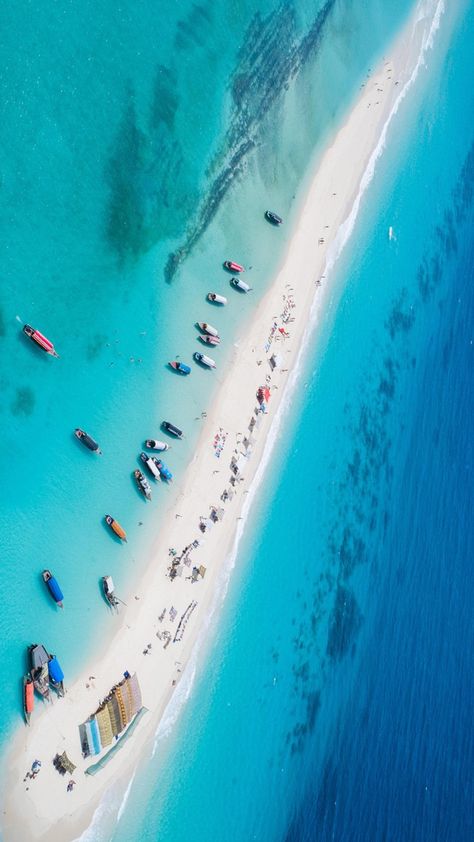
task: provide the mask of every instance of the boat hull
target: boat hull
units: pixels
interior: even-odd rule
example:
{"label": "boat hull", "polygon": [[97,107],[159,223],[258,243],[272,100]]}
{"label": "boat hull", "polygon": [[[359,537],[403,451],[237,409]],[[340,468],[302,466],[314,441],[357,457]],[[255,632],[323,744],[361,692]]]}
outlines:
{"label": "boat hull", "polygon": [[26,724],[30,724],[31,715],[34,709],[34,682],[29,674],[23,678],[23,702],[24,716]]}
{"label": "boat hull", "polygon": [[207,368],[212,369],[216,369],[216,364],[214,360],[206,355],[195,351],[194,359],[201,365]]}
{"label": "boat hull", "polygon": [[146,440],[145,445],[148,449],[155,450],[159,452],[168,450],[170,447],[170,445],[161,441],[157,440]]}
{"label": "boat hull", "polygon": [[164,420],[161,425],[163,430],[164,430],[176,438],[183,438],[183,431],[178,428],[170,422]]}
{"label": "boat hull", "polygon": [[241,265],[233,261],[227,260],[225,261],[224,262],[224,267],[228,270],[232,272],[240,273],[245,271],[245,268]]}
{"label": "boat hull", "polygon": [[116,520],[110,516],[106,514],[105,519],[106,523],[114,534],[125,543],[127,542],[126,532]]}
{"label": "boat hull", "polygon": [[89,435],[84,431],[77,427],[74,432],[77,439],[88,449],[92,452],[102,454],[98,443]]}
{"label": "boat hull", "polygon": [[52,342],[39,331],[27,324],[25,324],[23,328],[24,334],[46,353],[54,357],[58,358],[59,356],[55,350]]}
{"label": "boat hull", "polygon": [[223,306],[227,304],[227,298],[224,296],[211,292],[207,295],[208,302],[209,301],[214,304]]}

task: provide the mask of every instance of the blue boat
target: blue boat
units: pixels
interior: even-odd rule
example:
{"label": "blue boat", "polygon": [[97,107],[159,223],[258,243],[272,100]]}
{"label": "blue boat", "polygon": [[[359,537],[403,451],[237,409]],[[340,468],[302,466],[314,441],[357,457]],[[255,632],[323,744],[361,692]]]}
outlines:
{"label": "blue boat", "polygon": [[56,579],[53,575],[50,570],[44,570],[42,574],[43,580],[45,582],[52,597],[56,603],[60,608],[63,608],[63,594]]}
{"label": "blue boat", "polygon": [[178,361],[173,361],[169,363],[170,367],[174,369],[177,372],[183,375],[189,375],[191,371],[190,366]]}
{"label": "blue boat", "polygon": [[49,682],[61,698],[65,695],[64,686],[64,674],[58,661],[54,654],[49,656],[48,666]]}
{"label": "blue boat", "polygon": [[167,481],[172,481],[173,476],[172,474],[165,464],[160,460],[156,460],[156,463],[158,468],[160,472],[161,477]]}

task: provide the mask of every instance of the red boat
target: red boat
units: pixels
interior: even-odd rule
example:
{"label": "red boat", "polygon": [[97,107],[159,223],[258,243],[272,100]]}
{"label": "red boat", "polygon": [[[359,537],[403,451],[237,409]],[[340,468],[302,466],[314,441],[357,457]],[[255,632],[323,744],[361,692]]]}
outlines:
{"label": "red boat", "polygon": [[58,358],[59,356],[55,351],[53,343],[49,340],[41,333],[26,323],[23,328],[23,332],[43,350],[54,357]]}
{"label": "red boat", "polygon": [[224,267],[230,271],[239,273],[245,271],[245,268],[239,264],[235,262],[228,260],[224,262]]}

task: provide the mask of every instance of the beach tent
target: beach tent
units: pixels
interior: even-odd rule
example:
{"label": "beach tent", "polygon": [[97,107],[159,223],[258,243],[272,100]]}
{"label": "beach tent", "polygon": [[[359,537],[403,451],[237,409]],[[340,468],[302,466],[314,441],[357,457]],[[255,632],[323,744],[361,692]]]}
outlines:
{"label": "beach tent", "polygon": [[62,768],[63,770],[72,774],[76,768],[76,767],[68,757],[65,751],[60,755],[58,756],[57,761],[57,766]]}
{"label": "beach tent", "polygon": [[281,357],[277,353],[273,353],[269,360],[270,367],[272,370],[281,366]]}
{"label": "beach tent", "polygon": [[203,579],[204,577],[206,572],[206,568],[205,566],[201,564],[199,568],[199,574],[200,574]]}

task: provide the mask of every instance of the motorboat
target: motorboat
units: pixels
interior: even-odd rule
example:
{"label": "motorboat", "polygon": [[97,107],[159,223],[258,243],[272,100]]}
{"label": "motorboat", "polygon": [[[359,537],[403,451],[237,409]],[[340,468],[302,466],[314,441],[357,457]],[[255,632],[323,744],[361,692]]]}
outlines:
{"label": "motorboat", "polygon": [[164,430],[172,435],[177,438],[182,438],[183,434],[182,430],[170,422],[166,421],[163,421],[161,426],[163,430]]}
{"label": "motorboat", "polygon": [[52,573],[48,570],[44,570],[42,574],[43,581],[44,581],[52,597],[58,606],[58,607],[63,608],[63,594],[56,579]]}
{"label": "motorboat", "polygon": [[164,463],[160,460],[156,460],[156,463],[160,472],[161,478],[167,481],[167,482],[171,482],[173,477],[172,473],[170,471]]}
{"label": "motorboat", "polygon": [[218,331],[216,328],[211,325],[207,323],[197,323],[199,328],[202,332],[207,334],[211,336],[217,337],[219,336]]}
{"label": "motorboat", "polygon": [[23,332],[45,352],[54,357],[58,358],[59,356],[55,350],[53,343],[37,330],[26,323],[23,327]]}
{"label": "motorboat", "polygon": [[265,214],[265,218],[274,225],[278,226],[282,224],[283,220],[279,215],[272,211],[266,209]]}
{"label": "motorboat", "polygon": [[207,334],[200,334],[198,338],[202,342],[209,345],[216,346],[220,344],[221,340],[219,336],[214,336]]}
{"label": "motorboat", "polygon": [[34,688],[44,699],[48,700],[50,696],[49,679],[48,665],[49,661],[49,655],[45,648],[42,644],[33,644],[28,647],[30,666],[30,672],[33,682]]}
{"label": "motorboat", "polygon": [[206,367],[214,369],[216,366],[216,362],[206,355],[200,352],[195,352],[193,356],[194,356],[195,361]]}
{"label": "motorboat", "polygon": [[170,367],[179,373],[183,375],[189,375],[191,371],[190,366],[178,361],[169,362]]}
{"label": "motorboat", "polygon": [[143,463],[147,468],[150,473],[154,479],[159,480],[161,477],[160,471],[158,467],[158,460],[154,457],[149,455],[144,452],[140,452],[140,458]]}
{"label": "motorboat", "polygon": [[170,445],[159,440],[149,439],[145,441],[145,447],[152,450],[161,451],[165,451],[169,449]]}
{"label": "motorboat", "polygon": [[138,488],[143,494],[147,500],[151,500],[151,489],[150,485],[148,481],[142,472],[138,468],[134,472],[134,477],[135,477]]}
{"label": "motorboat", "polygon": [[65,693],[64,686],[64,674],[60,665],[55,655],[49,655],[48,667],[49,681],[50,685],[55,689],[59,697],[64,697]]}
{"label": "motorboat", "polygon": [[239,277],[235,277],[231,279],[231,284],[237,289],[245,293],[249,292],[251,289],[251,287]]}
{"label": "motorboat", "polygon": [[23,677],[23,707],[26,724],[29,725],[32,712],[34,708],[34,684],[30,672]]}
{"label": "motorboat", "polygon": [[91,451],[97,453],[101,455],[102,453],[98,443],[87,433],[79,428],[75,428],[74,434],[77,438],[80,441]]}
{"label": "motorboat", "polygon": [[117,537],[126,543],[127,541],[126,533],[119,523],[114,518],[109,515],[105,515],[105,520],[107,524]]}
{"label": "motorboat", "polygon": [[233,261],[227,260],[225,260],[223,266],[228,270],[232,272],[236,272],[239,273],[245,271],[245,268],[241,265]]}
{"label": "motorboat", "polygon": [[102,577],[102,584],[105,598],[109,604],[114,610],[118,611],[119,601],[115,594],[115,589],[112,577],[108,575]]}
{"label": "motorboat", "polygon": [[220,305],[226,305],[227,303],[227,298],[219,294],[213,292],[209,292],[207,296],[207,299],[212,303]]}

